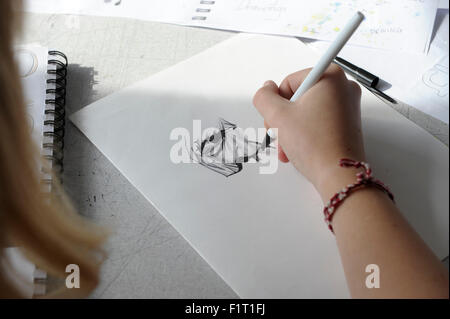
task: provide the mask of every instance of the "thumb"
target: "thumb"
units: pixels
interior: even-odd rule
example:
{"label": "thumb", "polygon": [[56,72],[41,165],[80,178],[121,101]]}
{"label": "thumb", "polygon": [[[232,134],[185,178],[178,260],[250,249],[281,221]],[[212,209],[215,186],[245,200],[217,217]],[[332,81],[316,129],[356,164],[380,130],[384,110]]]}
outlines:
{"label": "thumb", "polygon": [[271,81],[265,81],[264,86],[257,91],[253,99],[253,103],[256,108],[261,115],[268,124],[273,127],[277,127],[278,117],[281,112],[287,107],[289,101],[279,95],[279,89],[275,82]]}

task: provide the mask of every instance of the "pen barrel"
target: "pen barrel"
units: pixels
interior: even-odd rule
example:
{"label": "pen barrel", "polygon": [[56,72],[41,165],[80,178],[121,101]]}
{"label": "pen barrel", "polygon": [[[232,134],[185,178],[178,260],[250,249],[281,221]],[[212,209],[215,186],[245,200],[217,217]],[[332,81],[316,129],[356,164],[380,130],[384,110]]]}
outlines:
{"label": "pen barrel", "polygon": [[364,15],[358,11],[339,33],[334,41],[330,45],[325,53],[319,60],[315,66],[307,76],[301,85],[294,94],[291,98],[291,101],[295,101],[314,85],[320,78],[331,63],[359,26],[364,19]]}
{"label": "pen barrel", "polygon": [[374,88],[376,87],[379,81],[379,78],[375,75],[365,70],[360,68],[349,62],[339,57],[334,58],[334,63],[341,67],[345,72],[350,74],[363,84],[369,87]]}
{"label": "pen barrel", "polygon": [[357,77],[360,82],[370,87],[375,88],[378,83],[379,79],[378,77],[362,69],[358,69],[357,73]]}

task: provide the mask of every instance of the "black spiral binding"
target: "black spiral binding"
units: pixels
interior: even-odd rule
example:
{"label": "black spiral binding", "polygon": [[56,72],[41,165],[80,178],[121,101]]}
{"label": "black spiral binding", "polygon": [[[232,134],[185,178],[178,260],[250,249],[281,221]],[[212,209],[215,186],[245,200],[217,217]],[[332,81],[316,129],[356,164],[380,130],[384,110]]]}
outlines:
{"label": "black spiral binding", "polygon": [[215,1],[213,0],[200,0],[199,5],[200,3],[200,7],[196,8],[196,16],[195,14],[192,18],[192,20],[202,21],[207,19],[207,14],[211,12],[212,9],[211,8],[215,3]]}
{"label": "black spiral binding", "polygon": [[[59,175],[63,170],[63,158],[65,117],[66,92],[68,59],[62,52],[56,51],[49,51],[47,88],[46,92],[44,130],[44,143],[43,141],[44,158],[50,162],[53,172]],[[43,180],[48,184],[52,184],[52,179],[48,177]]]}

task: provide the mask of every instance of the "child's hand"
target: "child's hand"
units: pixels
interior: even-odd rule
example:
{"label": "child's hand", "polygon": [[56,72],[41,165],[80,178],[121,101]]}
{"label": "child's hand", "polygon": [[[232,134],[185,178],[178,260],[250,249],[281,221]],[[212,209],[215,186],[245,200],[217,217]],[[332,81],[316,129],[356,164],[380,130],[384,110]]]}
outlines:
{"label": "child's hand", "polygon": [[[253,102],[257,109],[264,118],[266,126],[278,129],[279,153],[279,159],[284,162],[290,161],[296,168],[314,184],[325,200],[331,190],[337,191],[344,186],[346,182],[355,180],[355,172],[346,168],[342,169],[338,165],[340,158],[348,158],[356,160],[365,160],[361,126],[360,103],[361,92],[360,88],[355,82],[347,80],[343,71],[337,65],[331,65],[316,84],[295,102],[289,102],[290,98],[303,81],[310,69],[303,70],[292,74],[285,78],[279,87],[272,81],[267,81],[262,88],[256,92]],[[337,178],[336,185],[326,187],[322,185],[328,180]],[[341,184],[338,178],[351,174],[348,178],[344,177]]]}
{"label": "child's hand", "polygon": [[[281,147],[279,157],[282,161],[290,160],[297,169],[312,182],[325,202],[345,186],[356,181],[355,169],[338,167],[338,163],[341,158],[348,158],[360,161],[365,160],[361,126],[360,103],[360,87],[354,82],[348,81],[343,72],[337,66],[331,65],[321,80],[294,103],[288,101],[310,70],[304,70],[290,75],[282,82],[279,89],[273,81],[267,82],[255,95],[254,104],[264,118],[267,127],[278,128],[278,140]],[[356,298],[448,298],[448,271],[407,222],[388,196],[373,186],[354,192],[339,208],[333,219],[333,227],[342,262],[352,296]],[[365,289],[364,284],[365,279],[364,268],[370,263],[381,265],[386,284],[379,289]]]}

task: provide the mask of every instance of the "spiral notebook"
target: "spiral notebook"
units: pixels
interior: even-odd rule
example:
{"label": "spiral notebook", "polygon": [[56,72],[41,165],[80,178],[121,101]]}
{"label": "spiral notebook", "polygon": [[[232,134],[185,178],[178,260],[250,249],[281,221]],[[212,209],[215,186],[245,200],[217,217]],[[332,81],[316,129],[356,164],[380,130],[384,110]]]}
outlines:
{"label": "spiral notebook", "polygon": [[[252,96],[269,78],[279,83],[289,73],[315,65],[319,56],[296,38],[240,34],[149,78],[91,104],[71,116],[72,121],[180,233],[229,285],[240,296],[246,298],[333,298],[348,297],[348,292],[334,236],[328,230],[323,220],[321,200],[311,184],[290,165],[280,165],[274,174],[263,175],[259,173],[260,164],[247,164],[230,174],[223,174],[213,167],[196,163],[177,163],[171,160],[171,152],[176,145],[196,142],[195,135],[200,135],[203,129],[220,127],[226,138],[227,130],[236,125],[241,128],[263,128],[263,120],[252,104]],[[395,111],[364,88],[362,98],[362,114],[367,156],[376,176],[388,184],[395,195],[397,203],[407,219],[440,258],[447,257],[449,248],[448,148],[428,133]],[[185,141],[177,137],[178,133],[186,135]],[[194,125],[201,119],[201,130]]]}
{"label": "spiral notebook", "polygon": [[[25,45],[16,47],[15,56],[22,84],[30,134],[42,156],[54,173],[58,175],[62,172],[63,166],[64,129],[65,123],[65,98],[66,94],[67,58],[61,51],[50,51],[45,47],[38,45]],[[46,273],[36,267],[25,258],[18,248],[6,248],[4,257],[8,260],[9,270],[13,283],[24,296],[30,298],[34,296],[45,294],[45,285]],[[51,192],[52,175],[40,167],[42,183],[46,191]]]}
{"label": "spiral notebook", "polygon": [[[25,97],[25,101],[30,130],[33,140],[52,169],[55,174],[62,173],[63,163],[64,132],[65,120],[65,108],[67,65],[67,58],[62,52],[56,51],[50,51],[46,48],[38,45],[29,45],[16,47],[16,56]],[[46,184],[50,186],[52,181],[50,175],[42,172],[42,181]]]}

